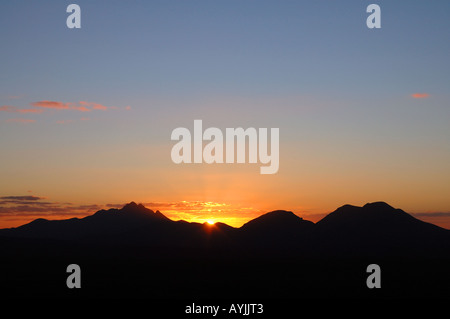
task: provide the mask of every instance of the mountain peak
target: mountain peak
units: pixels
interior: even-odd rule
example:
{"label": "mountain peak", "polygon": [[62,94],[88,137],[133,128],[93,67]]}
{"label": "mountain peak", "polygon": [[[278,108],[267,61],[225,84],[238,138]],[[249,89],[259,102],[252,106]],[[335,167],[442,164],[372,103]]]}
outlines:
{"label": "mountain peak", "polygon": [[355,218],[355,215],[361,217],[358,215],[365,214],[371,214],[375,213],[378,214],[389,213],[397,210],[385,202],[379,201],[377,202],[367,203],[362,207],[346,204],[340,207],[333,212],[328,215],[323,219],[331,220],[335,218],[351,218],[351,219]]}
{"label": "mountain peak", "polygon": [[390,209],[390,210],[394,209],[394,208],[385,202],[381,201],[377,201],[379,202],[367,203],[363,206],[363,208],[370,209],[374,209],[381,210]]}
{"label": "mountain peak", "polygon": [[129,203],[125,204],[124,208],[127,207],[136,207],[137,206],[136,202],[132,201]]}
{"label": "mountain peak", "polygon": [[262,215],[248,222],[241,227],[244,229],[254,229],[258,228],[265,229],[273,229],[290,228],[298,224],[313,224],[312,222],[306,221],[302,218],[296,215],[290,211],[281,210],[277,210]]}
{"label": "mountain peak", "polygon": [[329,214],[317,223],[319,224],[334,223],[334,222],[354,224],[357,221],[366,220],[374,218],[377,220],[381,217],[392,217],[392,212],[398,211],[397,210],[385,202],[380,201],[378,202],[367,203],[361,207],[347,204],[340,207],[333,212]]}
{"label": "mountain peak", "polygon": [[113,208],[107,210],[102,209],[98,211],[94,214],[95,218],[110,218],[113,216],[118,216],[118,218],[135,219],[143,219],[141,218],[148,219],[163,219],[170,220],[159,211],[155,212],[141,204],[137,204],[137,203],[133,201],[124,205],[121,209]]}
{"label": "mountain peak", "polygon": [[133,201],[123,206],[120,210],[121,211],[125,213],[153,213],[155,212],[150,209],[146,208],[145,206],[141,204],[137,204],[137,203]]}
{"label": "mountain peak", "polygon": [[321,232],[328,232],[342,238],[351,234],[355,237],[364,238],[375,238],[379,241],[385,240],[387,242],[393,238],[397,241],[401,238],[417,238],[421,236],[427,237],[432,233],[444,233],[436,226],[417,219],[400,209],[397,209],[384,202],[374,202],[368,203],[361,207],[349,205],[344,205],[326,216],[321,220],[317,224]]}
{"label": "mountain peak", "polygon": [[281,210],[277,210],[262,215],[252,220],[244,225],[244,226],[250,224],[250,223],[261,222],[268,222],[283,221],[288,221],[299,220],[303,219],[299,217],[292,212],[290,211]]}
{"label": "mountain peak", "polygon": [[122,209],[129,210],[134,209],[132,210],[136,209],[140,209],[145,208],[142,204],[137,204],[136,202],[132,201],[131,202],[125,205],[124,205]]}
{"label": "mountain peak", "polygon": [[154,211],[148,208],[147,208],[142,204],[136,204],[136,202],[132,201],[124,206],[124,207],[118,210],[118,212],[122,214],[122,216],[127,216],[130,218],[134,218],[136,217],[140,219],[140,218],[157,220],[162,220],[171,221],[171,220],[159,211],[154,212]]}

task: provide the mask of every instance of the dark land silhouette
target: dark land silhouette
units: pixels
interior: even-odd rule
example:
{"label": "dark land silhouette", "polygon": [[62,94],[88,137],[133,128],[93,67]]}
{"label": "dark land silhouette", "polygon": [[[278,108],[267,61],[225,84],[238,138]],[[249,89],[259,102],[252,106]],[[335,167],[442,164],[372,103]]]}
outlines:
{"label": "dark land silhouette", "polygon": [[[155,299],[250,298],[274,299],[283,298],[450,298],[450,231],[419,220],[401,210],[382,202],[371,203],[360,207],[345,204],[316,223],[302,219],[291,212],[281,210],[268,213],[252,220],[238,229],[219,222],[213,225],[170,220],[161,213],[132,202],[119,209],[101,210],[82,219],[52,220],[39,219],[19,227],[0,230],[1,284],[7,297],[60,298],[88,297],[97,298],[151,298]],[[66,285],[66,266],[73,263],[81,267],[82,289],[68,289]],[[382,289],[369,289],[366,285],[366,266],[377,263],[381,268]]]}

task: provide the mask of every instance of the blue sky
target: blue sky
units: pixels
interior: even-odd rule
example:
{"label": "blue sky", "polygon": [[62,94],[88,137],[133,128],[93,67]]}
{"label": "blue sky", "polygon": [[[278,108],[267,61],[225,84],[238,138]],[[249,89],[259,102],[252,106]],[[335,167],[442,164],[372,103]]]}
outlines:
{"label": "blue sky", "polygon": [[365,24],[367,2],[363,1],[257,1],[130,1],[77,1],[82,10],[82,29],[72,30],[65,27],[67,1],[11,2],[2,5],[0,34],[5,44],[2,50],[3,61],[8,61],[3,67],[4,90],[18,90],[27,84],[36,96],[53,89],[64,97],[75,96],[74,90],[97,97],[111,96],[111,89],[121,90],[121,96],[131,98],[137,95],[193,95],[230,94],[243,95],[309,93],[332,94],[343,92],[365,95],[376,92],[397,94],[401,89],[407,94],[412,87],[425,90],[444,89],[448,78],[448,65],[443,63],[449,53],[447,14],[450,6],[446,1],[424,2],[378,2],[382,9],[382,29],[370,31]]}

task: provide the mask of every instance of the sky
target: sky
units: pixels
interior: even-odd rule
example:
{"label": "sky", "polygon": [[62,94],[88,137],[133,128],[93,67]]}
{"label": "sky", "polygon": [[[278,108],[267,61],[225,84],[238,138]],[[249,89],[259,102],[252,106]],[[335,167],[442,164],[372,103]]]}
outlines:
{"label": "sky", "polygon": [[[73,1],[1,1],[0,9],[0,228],[18,226],[37,218],[57,219],[86,216],[100,209],[120,207],[130,201],[138,202],[171,218],[202,222],[209,220],[225,222],[236,227],[268,211],[279,209],[289,210],[314,222],[346,203],[361,206],[368,202],[383,201],[423,219],[450,229],[450,50],[449,1],[443,1],[189,1]],[[192,131],[195,119],[201,119],[205,128],[279,128],[279,169],[276,174],[261,175],[260,164],[176,164],[171,160],[172,130],[183,126]],[[368,29],[366,7],[373,2],[381,7],[381,29]],[[81,28],[68,29],[66,8],[73,2],[81,7]]]}

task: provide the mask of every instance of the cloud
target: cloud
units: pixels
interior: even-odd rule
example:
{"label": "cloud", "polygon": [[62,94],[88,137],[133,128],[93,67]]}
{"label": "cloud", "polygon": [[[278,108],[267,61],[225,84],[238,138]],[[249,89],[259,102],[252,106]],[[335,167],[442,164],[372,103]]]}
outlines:
{"label": "cloud", "polygon": [[8,200],[25,201],[34,201],[42,199],[46,199],[42,197],[33,196],[31,195],[25,195],[23,196],[4,196],[0,197],[0,200]]}
{"label": "cloud", "polygon": [[46,197],[42,197],[27,195],[23,195],[19,196],[4,196],[0,197],[0,214],[3,216],[26,216],[47,217],[63,215],[80,215],[84,216],[92,214],[102,207],[96,204],[90,205],[81,204],[77,205],[69,203],[63,203],[47,201],[43,201]]}
{"label": "cloud", "polygon": [[83,106],[91,107],[95,110],[107,110],[108,108],[108,107],[101,104],[95,103],[94,102],[80,101],[79,104]]}
{"label": "cloud", "polygon": [[92,110],[84,106],[72,106],[71,109],[73,109],[83,112],[89,112]]}
{"label": "cloud", "polygon": [[5,105],[1,106],[0,107],[0,111],[2,111],[11,112],[14,107]]}
{"label": "cloud", "polygon": [[158,210],[162,212],[165,216],[173,220],[184,220],[203,223],[205,221],[211,219],[224,222],[232,226],[239,226],[251,219],[264,213],[264,211],[250,207],[246,207],[224,203],[199,201],[177,201],[175,202],[153,202],[141,203],[145,206],[155,211]]}
{"label": "cloud", "polygon": [[[44,100],[30,103],[34,108],[18,108],[14,106],[8,105],[0,105],[0,112],[4,112],[26,114],[30,113],[37,114],[43,113],[49,110],[74,110],[82,112],[90,112],[93,110],[99,110],[104,111],[108,109],[119,109],[116,107],[108,107],[98,103],[93,102],[81,101],[77,103],[73,103],[69,102],[68,103],[57,101]],[[14,118],[5,120],[5,121],[11,123],[24,123],[22,124],[37,122],[33,119]],[[59,124],[66,124],[74,121],[72,120],[60,120],[56,122]],[[85,121],[90,119],[84,116],[81,120]],[[125,108],[128,109],[129,107]]]}
{"label": "cloud", "polygon": [[5,105],[1,106],[0,107],[0,111],[3,111],[13,113],[19,113],[23,114],[28,113],[41,113],[45,110],[41,109],[35,109],[37,108],[31,109],[19,109],[13,106]]}
{"label": "cloud", "polygon": [[19,195],[17,196],[0,196],[0,200],[2,204],[22,204],[26,203],[32,205],[45,206],[49,206],[47,205],[53,206],[57,205],[60,207],[71,207],[77,209],[101,209],[102,207],[96,204],[92,205],[75,205],[71,203],[64,203],[45,201],[41,201],[47,199],[47,197],[43,197],[31,195]]}
{"label": "cloud", "polygon": [[427,93],[415,93],[411,95],[412,97],[417,99],[422,98],[428,98],[429,96],[429,94]]}
{"label": "cloud", "polygon": [[61,110],[66,109],[75,110],[83,112],[89,112],[93,110],[100,110],[104,111],[110,109],[116,109],[116,107],[109,107],[98,103],[85,101],[81,101],[74,103],[69,102],[67,103],[55,101],[39,101],[31,103],[32,106],[50,109],[56,109]]}
{"label": "cloud", "polygon": [[[19,108],[14,106],[8,105],[4,105],[0,106],[0,112],[4,112],[26,114],[31,113],[38,114],[46,112],[48,110],[74,110],[82,112],[90,112],[94,110],[106,111],[107,109],[114,110],[118,110],[121,108],[114,106],[106,106],[98,103],[85,101],[81,101],[73,103],[71,102],[63,102],[57,101],[43,100],[31,103],[29,104],[35,108]],[[18,122],[25,123],[36,122],[33,120],[28,120],[12,119],[8,122]],[[123,109],[130,110],[131,106],[127,106]]]}
{"label": "cloud", "polygon": [[419,218],[422,217],[450,217],[450,212],[426,212],[422,213],[411,213],[411,215],[412,215]]}
{"label": "cloud", "polygon": [[50,101],[44,100],[46,101],[40,101],[31,103],[32,106],[39,107],[54,109],[67,109],[71,108],[68,106],[72,103],[66,103],[54,101]]}
{"label": "cloud", "polygon": [[38,205],[40,206],[52,204],[53,203],[47,202],[40,201],[46,197],[40,197],[28,195],[23,195],[25,196],[4,196],[0,197],[0,205],[6,205],[10,207],[12,206],[10,205],[17,205],[21,206],[26,205]]}

